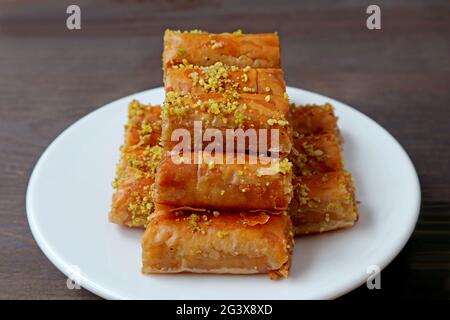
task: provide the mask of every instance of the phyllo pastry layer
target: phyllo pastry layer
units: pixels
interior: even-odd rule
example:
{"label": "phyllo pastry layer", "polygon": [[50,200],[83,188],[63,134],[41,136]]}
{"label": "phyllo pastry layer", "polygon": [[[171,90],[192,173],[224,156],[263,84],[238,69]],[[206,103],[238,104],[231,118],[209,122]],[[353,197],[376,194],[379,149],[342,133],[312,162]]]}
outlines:
{"label": "phyllo pastry layer", "polygon": [[266,210],[274,212],[287,209],[292,196],[292,164],[286,159],[276,159],[252,155],[238,154],[222,154],[205,158],[197,155],[197,161],[193,152],[183,156],[166,153],[157,170],[154,199],[157,203],[180,207],[222,209],[243,211],[256,210]]}
{"label": "phyllo pastry layer", "polygon": [[235,66],[229,66],[217,61],[213,66],[201,67],[193,65],[185,65],[183,64],[167,69],[164,78],[166,92],[174,91],[183,94],[189,93],[196,95],[207,93],[215,93],[229,91],[235,91],[239,93],[254,93],[268,95],[284,96],[286,91],[283,69],[256,69],[248,67],[244,68],[240,68]]}
{"label": "phyllo pastry layer", "polygon": [[124,147],[137,145],[142,146],[148,146],[146,145],[154,146],[159,144],[161,136],[162,125],[161,120],[161,107],[157,106],[141,104],[138,100],[134,100],[130,102],[128,109],[128,121],[125,127],[125,138]]}
{"label": "phyllo pastry layer", "polygon": [[[209,129],[210,134],[219,134],[223,145],[235,137],[248,138],[253,136],[258,139],[263,135],[267,140],[267,150],[286,154],[290,152],[292,131],[287,117],[289,112],[288,100],[283,97],[257,94],[208,94],[193,96],[189,94],[183,95],[173,92],[168,92],[162,110],[163,127],[162,132],[162,144],[165,149],[170,151],[182,140],[173,136],[175,129],[178,133],[185,132],[189,133],[190,143],[194,148],[196,123],[203,134]],[[259,142],[255,143],[247,143],[242,147],[248,150],[258,152]],[[203,147],[211,143],[200,137]],[[212,140],[217,144],[219,140]],[[238,147],[237,141],[234,146]]]}
{"label": "phyllo pastry layer", "polygon": [[152,193],[152,187],[155,178],[156,168],[163,153],[162,147],[158,145],[160,140],[161,130],[160,107],[140,104],[138,101],[134,100],[129,104],[128,115],[128,122],[125,127],[125,141],[121,148],[121,157],[116,169],[116,177],[113,183],[115,191],[112,197],[112,206],[109,215],[109,220],[114,223],[125,225],[131,227],[144,227],[148,221],[148,217],[154,212],[154,207]]}
{"label": "phyllo pastry layer", "polygon": [[291,203],[289,211],[292,218],[295,234],[308,234],[328,231],[352,226],[358,218],[358,213],[356,204],[354,184],[350,173],[342,171],[340,172],[331,172],[317,175],[301,177],[295,177],[293,181],[294,191],[294,196]]}
{"label": "phyllo pastry layer", "polygon": [[243,34],[240,32],[215,34],[199,31],[185,32],[166,30],[164,36],[163,69],[182,63],[186,61],[192,64],[202,66],[208,66],[217,62],[221,62],[231,66],[244,67],[249,66],[255,68],[280,68],[280,53],[279,38],[276,33],[260,34]]}
{"label": "phyllo pastry layer", "polygon": [[215,211],[182,211],[158,206],[157,211],[152,217],[143,236],[142,245],[143,273],[177,273],[181,272],[246,274],[269,273],[272,278],[287,277],[293,245],[293,236],[290,219],[286,214],[272,215],[265,213],[243,213],[239,214]]}
{"label": "phyllo pastry layer", "polygon": [[302,176],[334,171],[340,171],[344,168],[340,142],[334,134],[326,133],[328,134],[313,135],[293,138],[293,145],[292,150],[289,156],[290,161],[294,164],[294,174]]}
{"label": "phyllo pastry layer", "polygon": [[301,137],[305,135],[312,135],[325,134],[327,133],[335,135],[339,141],[340,137],[339,130],[337,124],[337,118],[334,113],[334,110],[331,104],[327,103],[323,105],[305,105],[291,108],[292,125],[294,129],[294,137]]}

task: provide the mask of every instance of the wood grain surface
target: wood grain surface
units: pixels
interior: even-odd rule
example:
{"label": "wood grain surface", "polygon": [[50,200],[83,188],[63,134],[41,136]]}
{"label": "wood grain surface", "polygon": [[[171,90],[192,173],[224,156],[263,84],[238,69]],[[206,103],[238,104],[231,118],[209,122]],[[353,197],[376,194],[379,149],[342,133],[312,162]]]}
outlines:
{"label": "wood grain surface", "polygon": [[[355,107],[381,124],[399,140],[411,157],[419,174],[422,191],[422,204],[420,218],[412,237],[402,252],[382,273],[382,290],[369,290],[363,286],[346,295],[343,299],[374,298],[449,298],[450,282],[450,221],[450,61],[450,9],[448,0],[426,1],[413,0],[395,1],[375,1],[382,9],[382,30],[371,31],[366,28],[366,9],[373,1],[239,1],[202,0],[140,1],[136,0],[62,1],[0,1],[0,299],[97,299],[86,290],[67,290],[65,276],[54,267],[37,246],[31,234],[26,217],[25,204],[26,187],[34,164],[47,146],[66,127],[103,104],[132,93],[161,85],[162,34],[166,28],[185,29],[205,29],[213,32],[230,31],[240,28],[247,32],[279,31],[282,41],[282,61],[288,84],[327,95]],[[66,28],[66,7],[74,2],[82,9],[82,30],[70,31]]]}

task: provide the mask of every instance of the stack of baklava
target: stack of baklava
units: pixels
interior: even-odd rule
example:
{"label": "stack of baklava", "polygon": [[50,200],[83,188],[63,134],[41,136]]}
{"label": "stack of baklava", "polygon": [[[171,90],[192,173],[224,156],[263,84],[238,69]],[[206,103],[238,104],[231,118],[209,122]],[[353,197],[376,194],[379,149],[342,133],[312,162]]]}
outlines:
{"label": "stack of baklava", "polygon": [[[209,273],[269,273],[271,278],[286,277],[290,266],[294,234],[305,234],[331,230],[352,225],[357,216],[351,175],[343,171],[339,133],[331,106],[290,107],[287,97],[283,72],[280,68],[280,48],[277,34],[244,34],[240,32],[217,34],[195,31],[188,32],[166,31],[164,38],[163,66],[166,97],[162,107],[143,105],[136,101],[130,103],[124,144],[121,148],[121,158],[117,169],[110,221],[132,227],[147,227],[142,242],[143,273],[169,273],[186,272]],[[257,133],[256,140],[252,140],[251,130]]]}
{"label": "stack of baklava", "polygon": [[121,155],[119,163],[116,170],[116,177],[113,183],[115,190],[112,199],[112,207],[109,216],[111,222],[132,227],[144,227],[147,225],[149,218],[154,211],[155,207],[152,194],[152,188],[155,177],[156,169],[163,154],[163,150],[160,145],[161,131],[161,108],[157,106],[143,105],[134,99],[129,105],[128,110],[128,121],[125,127],[125,141],[121,148]]}
{"label": "stack of baklava", "polygon": [[291,108],[291,122],[294,130],[293,135],[293,147],[289,157],[294,166],[294,176],[293,180],[294,194],[289,210],[296,236],[300,235],[323,232],[352,226],[358,217],[353,179],[350,173],[344,170],[341,144],[342,140],[337,125],[337,119],[330,103],[322,106],[310,105]]}
{"label": "stack of baklava", "polygon": [[[164,39],[163,68],[166,97],[162,112],[162,144],[165,153],[157,170],[154,188],[155,213],[149,223],[143,239],[143,273],[164,272],[247,273],[270,273],[274,276],[287,275],[293,244],[293,236],[287,211],[292,195],[291,166],[287,158],[275,161],[270,158],[274,152],[287,156],[291,148],[291,132],[288,120],[289,104],[285,94],[284,76],[280,66],[280,48],[277,34],[245,35],[241,33],[234,33],[215,35],[204,32],[180,32],[166,31]],[[259,151],[259,145],[238,137],[239,133],[243,135],[250,130],[265,134],[267,145],[263,156]],[[188,138],[182,151],[176,147],[180,145],[179,135],[186,133]],[[274,128],[278,131],[277,141],[272,141]]]}

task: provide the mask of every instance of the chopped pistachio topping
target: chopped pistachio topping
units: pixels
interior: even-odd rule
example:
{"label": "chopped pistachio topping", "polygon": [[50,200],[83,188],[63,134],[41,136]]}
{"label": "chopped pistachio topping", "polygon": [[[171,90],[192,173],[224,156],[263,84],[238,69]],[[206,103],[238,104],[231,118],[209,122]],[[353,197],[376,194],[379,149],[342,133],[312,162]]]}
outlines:
{"label": "chopped pistachio topping", "polygon": [[302,147],[303,147],[305,151],[308,156],[317,158],[317,160],[322,161],[324,161],[327,156],[323,151],[319,149],[315,149],[313,144],[306,141],[302,143]]}
{"label": "chopped pistachio topping", "polygon": [[204,234],[205,231],[203,230],[199,224],[200,216],[198,215],[199,214],[193,213],[184,219],[187,221],[188,225],[189,228],[194,232],[199,232],[203,234]]}
{"label": "chopped pistachio topping", "polygon": [[219,42],[215,40],[211,40],[211,48],[214,49],[218,49],[223,47],[224,45],[224,43],[223,42]]}
{"label": "chopped pistachio topping", "polygon": [[211,160],[208,164],[208,168],[211,169],[215,168],[215,164],[214,160]]}
{"label": "chopped pistachio topping", "polygon": [[[163,154],[163,150],[161,146],[148,144],[149,142],[156,143],[150,139],[151,134],[160,132],[161,126],[161,121],[147,120],[145,110],[152,106],[143,104],[136,100],[132,100],[129,104],[128,111],[128,122],[125,127],[127,136],[124,145],[121,146],[121,160],[116,169],[116,176],[112,186],[125,195],[125,208],[128,212],[130,218],[125,222],[130,227],[147,225],[151,214],[154,210],[151,187],[147,182],[139,179],[153,178],[156,172],[157,165]],[[138,140],[129,140],[129,134],[133,135],[136,131],[138,135]],[[132,176],[137,180],[129,185],[129,180]]]}
{"label": "chopped pistachio topping", "polygon": [[217,62],[210,66],[203,67],[193,66],[196,71],[191,73],[189,75],[192,80],[194,85],[200,85],[205,92],[224,92],[226,88],[236,88],[239,86],[239,82],[233,81],[230,77],[230,72],[235,72],[241,69],[237,68],[239,67],[225,65],[221,62]]}
{"label": "chopped pistachio topping", "polygon": [[141,115],[143,114],[143,110],[142,109],[143,105],[137,100],[133,99],[129,104],[128,114],[128,118],[130,119],[135,116]]}
{"label": "chopped pistachio topping", "polygon": [[174,30],[166,29],[166,33],[168,31],[174,32],[172,33],[183,34],[202,34],[207,33],[207,32],[197,29],[189,30],[191,31],[187,30],[189,31]]}
{"label": "chopped pistachio topping", "polygon": [[183,96],[178,93],[174,92],[167,92],[165,101],[164,101],[162,109],[162,113],[163,117],[166,117],[170,115],[176,115],[182,117],[180,116],[186,115],[185,114],[189,108],[189,106],[184,104],[183,101]]}
{"label": "chopped pistachio topping", "polygon": [[236,110],[234,115],[235,121],[235,123],[239,125],[239,124],[243,124],[245,119],[246,119],[246,117],[243,112],[242,112],[238,110]]}
{"label": "chopped pistachio topping", "polygon": [[283,119],[278,119],[272,118],[267,120],[267,123],[271,126],[277,125],[282,127],[285,126],[289,125],[289,122],[287,120]]}
{"label": "chopped pistachio topping", "polygon": [[324,154],[325,153],[321,150],[319,149],[315,149],[317,150],[314,150],[314,155],[316,156],[320,156]]}
{"label": "chopped pistachio topping", "polygon": [[230,233],[223,231],[218,231],[217,233],[217,237],[221,239],[228,235]]}
{"label": "chopped pistachio topping", "polygon": [[128,210],[131,214],[131,218],[127,225],[131,226],[147,225],[150,214],[154,211],[154,206],[150,190],[144,188],[142,194],[136,192],[132,192],[128,206]]}
{"label": "chopped pistachio topping", "polygon": [[276,171],[280,173],[285,174],[291,172],[292,168],[292,163],[286,158],[278,162],[277,166],[277,170]]}
{"label": "chopped pistachio topping", "polygon": [[194,84],[197,84],[199,80],[199,76],[198,72],[193,72],[189,74],[189,76],[192,80]]}

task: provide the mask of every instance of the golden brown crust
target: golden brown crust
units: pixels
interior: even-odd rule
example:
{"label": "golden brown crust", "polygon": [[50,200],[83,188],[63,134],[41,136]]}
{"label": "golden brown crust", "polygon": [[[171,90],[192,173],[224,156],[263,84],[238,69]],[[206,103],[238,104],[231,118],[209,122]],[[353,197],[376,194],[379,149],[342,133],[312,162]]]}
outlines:
{"label": "golden brown crust", "polygon": [[[208,94],[196,96],[179,94],[174,92],[168,92],[163,107],[162,116],[163,120],[162,139],[163,147],[170,152],[180,141],[171,141],[172,133],[177,129],[184,129],[189,132],[193,148],[194,126],[195,121],[201,121],[202,130],[211,129],[220,130],[222,138],[227,136],[227,129],[241,129],[245,131],[249,129],[267,129],[268,149],[276,149],[283,154],[289,153],[291,149],[291,143],[292,130],[287,118],[289,107],[288,101],[284,97],[255,94],[239,94],[231,96],[220,94]],[[272,129],[277,129],[279,133],[279,146],[272,142]],[[245,148],[249,150],[258,146],[246,143]],[[203,140],[203,148],[210,143]]]}
{"label": "golden brown crust", "polygon": [[334,113],[334,110],[331,104],[327,103],[323,105],[311,105],[299,106],[291,108],[292,125],[294,129],[294,137],[300,137],[309,135],[328,134],[334,134],[339,141],[340,139],[339,130],[337,124],[337,118]]}
{"label": "golden brown crust", "polygon": [[277,33],[263,34],[250,34],[234,33],[212,34],[204,32],[183,32],[166,30],[164,37],[163,68],[167,68],[187,61],[192,64],[202,66],[208,66],[218,62],[239,67],[244,67],[249,66],[255,68],[280,68],[280,54],[279,39]]}
{"label": "golden brown crust", "polygon": [[[266,273],[272,272],[276,275],[287,276],[293,244],[293,237],[290,218],[286,215],[268,215],[264,213],[247,213],[243,216],[225,212],[208,212],[201,214],[189,212],[175,212],[166,207],[158,207],[147,228],[142,240],[143,273],[176,273],[183,272],[206,273],[226,273],[243,274]],[[261,222],[252,225],[248,223],[249,219]]]}
{"label": "golden brown crust", "polygon": [[124,144],[121,148],[121,157],[116,169],[116,177],[113,183],[114,188],[116,189],[112,197],[112,204],[109,219],[111,222],[132,227],[144,227],[147,223],[148,217],[153,213],[154,209],[151,186],[153,185],[156,171],[156,167],[163,153],[162,149],[158,144],[160,140],[161,130],[160,107],[140,104],[138,101],[134,100],[129,104],[128,115],[128,122],[125,128],[125,140]]}
{"label": "golden brown crust", "polygon": [[284,72],[280,69],[264,69],[240,68],[233,66],[228,66],[218,62],[211,66],[202,67],[191,65],[181,65],[167,69],[165,75],[165,88],[166,92],[173,91],[182,94],[187,94],[198,95],[208,93],[222,93],[226,91],[234,91],[240,93],[254,93],[268,95],[284,96],[286,89],[284,78]]}
{"label": "golden brown crust", "polygon": [[344,167],[340,143],[336,136],[330,133],[325,134],[298,137],[294,138],[292,150],[289,156],[290,161],[294,164],[294,172],[296,175],[303,176],[335,171],[341,171]]}
{"label": "golden brown crust", "polygon": [[125,127],[125,141],[124,145],[127,146],[139,145],[141,147],[149,145],[152,146],[159,144],[160,140],[162,127],[161,118],[161,107],[157,106],[141,104],[138,100],[134,100],[130,102],[128,109],[128,122]]}
{"label": "golden brown crust", "polygon": [[355,190],[353,180],[351,174],[342,170],[341,172],[332,172],[311,176],[299,177],[295,177],[293,181],[294,191],[294,196],[289,209],[290,214],[292,218],[295,233],[298,235],[322,232],[333,230],[340,228],[352,226],[358,218],[358,214],[355,197]]}
{"label": "golden brown crust", "polygon": [[170,154],[166,153],[157,170],[154,199],[157,203],[180,207],[222,209],[247,211],[252,210],[266,210],[275,212],[287,209],[292,196],[292,189],[291,180],[292,174],[291,165],[286,158],[277,162],[273,159],[247,155],[242,155],[242,162],[238,163],[238,156],[234,154],[221,154],[217,161],[213,158],[209,160],[204,158],[201,164],[194,163],[194,154],[189,154],[174,162]]}

